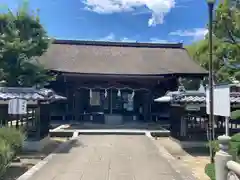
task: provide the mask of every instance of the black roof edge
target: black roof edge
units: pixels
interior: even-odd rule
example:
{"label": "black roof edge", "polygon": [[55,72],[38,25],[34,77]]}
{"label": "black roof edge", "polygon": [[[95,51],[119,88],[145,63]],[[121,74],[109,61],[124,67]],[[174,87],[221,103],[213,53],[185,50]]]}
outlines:
{"label": "black roof edge", "polygon": [[203,72],[201,73],[175,73],[174,75],[178,77],[194,77],[192,78],[204,77],[208,76],[208,72]]}
{"label": "black roof edge", "polygon": [[95,73],[85,73],[71,72],[67,72],[56,70],[50,70],[53,72],[60,73],[58,74],[65,75],[71,75],[88,76],[125,76],[134,77],[138,76],[141,77],[157,77],[161,76],[170,77],[188,77],[198,78],[202,78],[208,75],[208,73],[176,73],[160,74],[111,74]]}
{"label": "black roof edge", "polygon": [[53,44],[73,45],[77,45],[102,46],[109,46],[126,47],[137,47],[154,48],[180,48],[184,49],[183,44],[184,43],[156,43],[138,42],[122,42],[104,41],[99,41],[81,40],[73,40],[67,39],[69,40],[59,39],[54,39],[53,42]]}

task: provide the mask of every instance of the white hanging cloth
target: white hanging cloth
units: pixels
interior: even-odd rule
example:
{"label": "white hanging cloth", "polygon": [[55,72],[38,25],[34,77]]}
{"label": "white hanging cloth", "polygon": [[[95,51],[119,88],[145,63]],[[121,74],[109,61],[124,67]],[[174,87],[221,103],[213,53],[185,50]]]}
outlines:
{"label": "white hanging cloth", "polygon": [[131,99],[133,99],[135,95],[135,91],[133,90],[131,97]]}
{"label": "white hanging cloth", "polygon": [[119,96],[121,96],[121,92],[119,88],[118,91],[117,96],[121,97]]}
{"label": "white hanging cloth", "polygon": [[92,98],[92,88],[91,90],[90,88],[89,93],[90,98]]}
{"label": "white hanging cloth", "polygon": [[106,88],[105,90],[104,97],[106,98],[107,97],[107,93],[108,93]]}
{"label": "white hanging cloth", "polygon": [[204,93],[206,92],[204,87],[201,81],[200,86],[198,90],[199,92]]}

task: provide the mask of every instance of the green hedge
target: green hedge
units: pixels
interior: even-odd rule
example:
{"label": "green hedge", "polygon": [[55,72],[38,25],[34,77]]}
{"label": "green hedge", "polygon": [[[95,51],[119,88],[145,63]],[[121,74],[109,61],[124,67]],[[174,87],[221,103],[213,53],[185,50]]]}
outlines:
{"label": "green hedge", "polygon": [[240,110],[236,110],[232,112],[231,113],[231,119],[234,120],[240,120]]}
{"label": "green hedge", "polygon": [[11,149],[16,153],[17,153],[21,150],[25,136],[21,131],[15,128],[6,127],[2,127],[1,129],[0,127],[0,139],[5,140],[7,144],[9,144]]}
{"label": "green hedge", "polygon": [[7,144],[4,140],[0,139],[0,177],[5,173],[6,169],[10,163],[14,155],[14,153],[10,147],[11,146]]}
{"label": "green hedge", "polygon": [[16,128],[1,127],[0,130],[0,177],[4,174],[8,166],[11,162],[17,153],[21,150],[25,137],[23,133],[19,130],[15,129]]}

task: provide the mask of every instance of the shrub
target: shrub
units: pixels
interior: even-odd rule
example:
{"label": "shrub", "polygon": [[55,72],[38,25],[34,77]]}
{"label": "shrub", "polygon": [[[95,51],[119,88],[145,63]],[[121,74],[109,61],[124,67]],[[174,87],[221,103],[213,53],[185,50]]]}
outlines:
{"label": "shrub", "polygon": [[232,112],[231,113],[231,119],[234,120],[240,120],[240,110],[236,110]]}
{"label": "shrub", "polygon": [[[234,160],[237,160],[240,152],[240,133],[238,133],[236,134],[231,137],[229,150],[229,154],[231,154],[232,155]],[[214,141],[210,144],[212,144],[213,151],[213,155],[214,154],[219,150],[219,143],[217,139],[216,141]]]}
{"label": "shrub", "polygon": [[233,156],[233,160],[238,161],[239,161],[240,144],[240,133],[238,133],[236,134],[231,137],[230,146],[229,153]]}
{"label": "shrub", "polygon": [[0,139],[4,140],[10,147],[14,153],[16,153],[20,151],[22,147],[24,139],[25,139],[25,135],[19,130],[15,129],[17,128],[2,127],[1,129],[0,127]]}
{"label": "shrub", "polygon": [[[231,154],[233,158],[233,160],[238,161],[236,162],[240,162],[240,157],[239,159],[240,151],[240,133],[238,133],[236,134],[231,137],[229,149],[229,154]],[[205,173],[209,176],[211,180],[215,180],[215,175],[214,164],[207,164],[205,168]],[[212,145],[214,156],[215,154],[219,149],[219,144],[218,140],[212,142]]]}
{"label": "shrub", "polygon": [[216,180],[215,175],[215,173],[214,164],[207,164],[205,168],[205,175],[206,173],[211,180]]}
{"label": "shrub", "polygon": [[219,147],[218,140],[214,140],[216,141],[212,141],[211,143],[213,151],[214,156],[215,154],[219,149]]}
{"label": "shrub", "polygon": [[11,148],[9,144],[5,143],[7,142],[1,139],[0,140],[0,177],[2,177],[2,176],[5,172],[12,159],[14,155],[14,153]]}
{"label": "shrub", "polygon": [[239,142],[240,144],[240,133],[238,133],[234,135],[231,137],[231,142],[234,141],[235,142]]}

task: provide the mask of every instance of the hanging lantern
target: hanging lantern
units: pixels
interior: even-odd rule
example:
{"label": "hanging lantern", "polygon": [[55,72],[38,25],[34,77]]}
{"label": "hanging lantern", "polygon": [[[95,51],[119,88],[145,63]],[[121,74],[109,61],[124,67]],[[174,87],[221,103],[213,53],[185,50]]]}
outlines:
{"label": "hanging lantern", "polygon": [[119,88],[118,91],[117,96],[121,97],[119,96],[121,96],[121,92]]}
{"label": "hanging lantern", "polygon": [[131,99],[133,99],[135,95],[135,91],[133,90],[132,94]]}
{"label": "hanging lantern", "polygon": [[107,96],[107,89],[105,89],[104,97],[106,98]]}
{"label": "hanging lantern", "polygon": [[92,88],[91,90],[90,88],[89,93],[90,98],[92,98]]}

